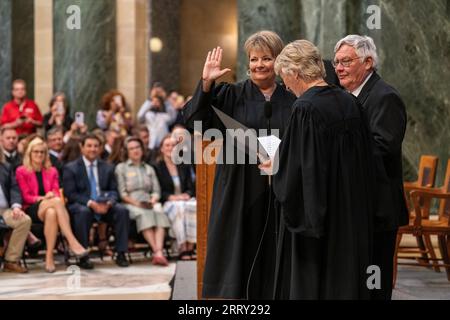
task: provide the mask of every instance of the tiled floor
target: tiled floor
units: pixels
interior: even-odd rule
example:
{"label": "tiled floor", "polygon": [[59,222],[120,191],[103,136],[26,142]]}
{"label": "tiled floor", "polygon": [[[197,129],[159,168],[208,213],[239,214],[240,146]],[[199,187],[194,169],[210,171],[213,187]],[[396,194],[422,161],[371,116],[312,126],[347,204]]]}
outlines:
{"label": "tiled floor", "polygon": [[95,269],[87,271],[72,267],[67,268],[63,263],[58,264],[56,273],[50,274],[43,272],[43,261],[29,261],[30,273],[21,275],[0,272],[0,299],[65,299],[69,300],[80,299],[143,299],[148,300],[163,299],[167,300],[172,292],[169,284],[175,273],[176,264],[172,262],[168,267],[153,266],[148,258],[139,255],[133,257],[133,264],[127,268],[118,268],[110,258],[104,260],[94,259]]}
{"label": "tiled floor", "polygon": [[[109,259],[102,260],[94,259],[96,269],[87,271],[68,268],[60,263],[55,274],[50,274],[43,272],[43,261],[29,261],[30,273],[21,275],[0,272],[0,300],[7,299],[41,299],[86,300],[91,299],[124,300],[128,299],[139,300],[168,300],[172,290],[169,284],[176,272],[176,263],[172,261],[169,267],[160,267],[152,266],[149,259],[143,257],[140,253],[133,255],[134,264],[127,268],[119,268]],[[440,299],[450,300],[450,284],[443,269],[439,274],[427,268],[399,266],[399,270],[397,286],[393,293],[393,300]],[[184,267],[180,263],[180,270],[175,287],[174,299],[196,299],[196,270],[194,262]]]}
{"label": "tiled floor", "polygon": [[396,288],[393,293],[393,300],[450,300],[450,283],[447,279],[445,271],[442,267],[440,273],[434,272],[433,270],[422,267],[416,267],[400,266]]}

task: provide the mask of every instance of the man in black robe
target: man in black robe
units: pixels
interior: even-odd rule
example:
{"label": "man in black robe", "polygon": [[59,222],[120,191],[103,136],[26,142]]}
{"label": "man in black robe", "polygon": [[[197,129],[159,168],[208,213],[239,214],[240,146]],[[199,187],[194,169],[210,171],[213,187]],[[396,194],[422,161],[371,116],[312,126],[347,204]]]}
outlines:
{"label": "man in black robe", "polygon": [[392,87],[384,82],[376,72],[377,62],[376,46],[370,37],[355,35],[350,35],[338,42],[335,48],[335,68],[341,84],[346,90],[356,96],[366,112],[374,142],[374,153],[377,165],[377,206],[374,222],[375,227],[373,264],[379,266],[381,270],[381,289],[372,291],[373,299],[390,300],[392,293],[393,271],[393,260],[398,227],[409,224],[408,213],[404,197],[402,161],[402,144],[406,129],[407,117],[404,104],[398,92]]}

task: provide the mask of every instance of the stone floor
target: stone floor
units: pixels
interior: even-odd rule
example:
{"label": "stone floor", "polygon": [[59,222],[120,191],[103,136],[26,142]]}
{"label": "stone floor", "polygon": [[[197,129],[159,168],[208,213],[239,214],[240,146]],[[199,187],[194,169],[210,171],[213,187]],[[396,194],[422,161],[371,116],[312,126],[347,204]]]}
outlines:
{"label": "stone floor", "polygon": [[94,258],[95,269],[87,271],[81,270],[75,266],[67,268],[61,261],[57,265],[57,273],[49,274],[43,271],[44,266],[42,260],[28,260],[29,273],[21,275],[0,272],[0,299],[46,299],[51,300],[55,299],[70,300],[101,299],[114,300],[118,299],[149,300],[168,300],[172,290],[169,284],[174,276],[176,267],[175,262],[171,262],[168,267],[153,266],[150,259],[144,257],[140,254],[132,255],[133,263],[129,268],[120,268],[108,257],[103,261]]}
{"label": "stone floor", "polygon": [[[132,256],[134,262],[129,268],[118,268],[110,258],[103,261],[94,258],[95,269],[90,271],[79,270],[75,267],[67,267],[60,262],[56,273],[50,274],[43,272],[43,262],[39,260],[29,260],[30,273],[22,275],[4,273],[0,272],[0,300],[11,299],[24,299],[33,300],[38,299],[51,300],[55,299],[66,300],[87,300],[91,299],[102,300],[166,300],[171,297],[172,289],[170,283],[174,276],[177,268],[177,276],[174,286],[173,300],[189,300],[196,299],[196,262],[179,263],[171,262],[169,267],[160,267],[152,266],[149,259],[137,253]],[[443,269],[439,274],[427,268],[400,266],[398,276],[397,286],[393,293],[393,300],[412,300],[441,299],[450,300],[450,284]]]}
{"label": "stone floor", "polygon": [[423,267],[418,267],[400,266],[399,269],[398,278],[396,288],[393,293],[393,300],[450,300],[450,283],[447,279],[445,271],[442,267],[441,272],[437,273],[430,269],[427,269]]}

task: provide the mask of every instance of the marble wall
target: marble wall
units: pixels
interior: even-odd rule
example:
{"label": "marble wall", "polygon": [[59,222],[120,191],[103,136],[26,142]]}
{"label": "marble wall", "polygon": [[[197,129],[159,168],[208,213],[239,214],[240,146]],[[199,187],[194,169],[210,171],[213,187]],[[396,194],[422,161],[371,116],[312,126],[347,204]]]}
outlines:
{"label": "marble wall", "polygon": [[12,3],[12,74],[13,80],[19,78],[25,80],[27,84],[27,94],[29,98],[34,99],[34,18],[34,0],[14,0]]}
{"label": "marble wall", "polygon": [[362,9],[371,4],[378,5],[381,9],[381,30],[368,30],[365,23],[361,25],[361,32],[373,36],[378,46],[381,61],[380,73],[386,81],[399,90],[407,106],[408,118],[408,129],[404,144],[404,153],[406,169],[413,172],[417,170],[420,154],[431,154],[438,155],[440,159],[437,185],[442,184],[445,170],[450,154],[450,7],[450,1],[442,0],[417,1],[411,0],[395,1],[391,0],[365,0]]}
{"label": "marble wall", "polygon": [[0,39],[1,43],[0,48],[0,104],[1,106],[11,98],[11,84],[12,80],[20,78],[27,82],[27,90],[29,98],[34,98],[34,8],[32,0],[0,0]]}
{"label": "marble wall", "polygon": [[[107,91],[116,87],[116,6],[115,1],[107,0],[56,0],[54,4],[54,87],[55,91],[63,91],[67,95],[72,111],[84,111],[86,121],[92,128],[95,123],[95,116],[100,104],[101,97]],[[67,8],[72,5],[80,7],[80,29],[69,29],[66,22],[74,14],[67,14]]]}
{"label": "marble wall", "polygon": [[150,38],[157,37],[162,41],[163,46],[160,52],[149,52],[149,82],[150,87],[155,82],[160,82],[164,84],[167,90],[179,90],[180,76],[180,23],[179,19],[180,11],[180,0],[150,0],[149,11],[149,22]]}
{"label": "marble wall", "polygon": [[0,70],[0,109],[10,98],[10,91],[12,76],[11,62],[12,56],[11,37],[12,33],[11,20],[11,11],[12,13],[11,4],[12,0],[1,0],[0,3]]}
{"label": "marble wall", "polygon": [[268,0],[238,0],[238,19],[239,23],[238,60],[238,66],[237,79],[241,80],[246,78],[246,72],[248,68],[248,59],[243,48],[247,38],[254,33],[261,30],[271,30],[277,32],[286,44],[287,43],[300,37],[302,24],[300,19],[301,9],[301,2],[297,0],[284,0],[280,1]]}
{"label": "marble wall", "polygon": [[[266,28],[278,31],[287,42],[290,37],[307,39],[315,43],[321,50],[325,58],[332,58],[334,45],[343,36],[354,33],[367,34],[373,37],[377,45],[380,58],[379,74],[400,92],[406,104],[409,123],[404,143],[405,177],[410,180],[415,178],[418,167],[420,154],[434,154],[439,156],[441,161],[438,174],[438,184],[442,183],[447,160],[450,156],[450,89],[450,0],[431,0],[427,1],[409,0],[296,0],[276,1],[272,0],[256,1],[240,0],[239,5],[239,40],[242,44],[248,34],[257,29]],[[380,9],[381,29],[369,29],[367,22],[373,13],[367,11],[370,5],[375,5]],[[239,74],[243,74],[246,67],[241,53]]]}
{"label": "marble wall", "polygon": [[317,44],[322,53],[325,58],[329,59],[333,57],[333,49],[336,43],[336,39],[339,39],[343,37],[347,34],[347,23],[346,19],[347,9],[347,0],[304,0],[300,2],[302,7],[301,14],[301,20],[302,29],[300,33],[303,38]]}

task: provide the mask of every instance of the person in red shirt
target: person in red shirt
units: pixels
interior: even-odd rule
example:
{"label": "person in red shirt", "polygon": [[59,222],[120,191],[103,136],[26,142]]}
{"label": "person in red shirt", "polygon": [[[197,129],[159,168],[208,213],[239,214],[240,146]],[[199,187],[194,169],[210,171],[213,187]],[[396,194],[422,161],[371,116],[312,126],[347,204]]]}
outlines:
{"label": "person in red shirt", "polygon": [[43,118],[38,107],[34,101],[26,98],[26,85],[25,81],[19,79],[14,81],[12,85],[12,92],[13,100],[7,103],[3,107],[1,117],[1,124],[3,128],[11,128],[15,129],[19,135],[24,134],[30,134],[35,133],[37,128],[42,126]]}

